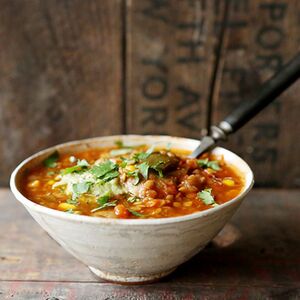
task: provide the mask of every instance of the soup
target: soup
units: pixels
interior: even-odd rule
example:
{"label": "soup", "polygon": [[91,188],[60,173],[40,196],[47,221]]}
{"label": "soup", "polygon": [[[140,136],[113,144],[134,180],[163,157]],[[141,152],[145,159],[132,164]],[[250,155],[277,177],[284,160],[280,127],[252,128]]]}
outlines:
{"label": "soup", "polygon": [[26,172],[21,188],[24,195],[35,203],[71,214],[86,215],[96,217],[133,219],[146,218],[165,218],[185,215],[209,209],[231,200],[240,193],[244,185],[244,181],[241,175],[220,157],[216,157],[211,154],[204,154],[200,159],[192,159],[188,157],[189,152],[177,149],[157,148],[144,145],[132,147],[124,145],[120,142],[116,142],[116,147],[91,149],[85,151],[67,154],[53,153],[39,165]]}

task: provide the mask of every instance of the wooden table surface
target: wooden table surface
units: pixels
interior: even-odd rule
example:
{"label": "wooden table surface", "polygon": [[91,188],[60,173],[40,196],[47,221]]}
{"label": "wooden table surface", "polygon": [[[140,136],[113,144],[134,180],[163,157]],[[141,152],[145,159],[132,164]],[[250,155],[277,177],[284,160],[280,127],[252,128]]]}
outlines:
{"label": "wooden table surface", "polygon": [[300,299],[300,190],[253,190],[235,216],[218,237],[204,250],[188,262],[178,268],[173,274],[159,282],[140,286],[124,286],[97,280],[84,265],[68,254],[37,225],[22,206],[16,201],[8,189],[0,189],[0,299],[46,299],[50,300],[79,299],[232,299]]}

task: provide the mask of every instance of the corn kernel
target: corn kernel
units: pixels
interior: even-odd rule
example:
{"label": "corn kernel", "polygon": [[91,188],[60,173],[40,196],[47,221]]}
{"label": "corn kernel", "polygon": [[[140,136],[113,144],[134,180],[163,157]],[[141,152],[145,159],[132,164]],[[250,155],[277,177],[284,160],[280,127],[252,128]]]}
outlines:
{"label": "corn kernel", "polygon": [[72,209],[74,209],[72,210],[76,209],[76,206],[72,204],[66,203],[61,203],[58,205],[58,209],[65,211]]}
{"label": "corn kernel", "polygon": [[231,179],[224,179],[222,180],[223,184],[224,184],[228,186],[234,186],[235,184],[235,182]]}
{"label": "corn kernel", "polygon": [[162,212],[162,209],[161,208],[157,208],[155,211],[155,214],[158,214]]}
{"label": "corn kernel", "polygon": [[39,180],[36,180],[32,181],[30,184],[29,182],[29,187],[36,188],[34,187],[39,187],[40,185],[40,181]]}
{"label": "corn kernel", "polygon": [[182,204],[186,207],[188,207],[192,206],[193,202],[191,201],[187,201]]}
{"label": "corn kernel", "polygon": [[173,202],[173,206],[176,207],[181,207],[181,203],[179,202]]}
{"label": "corn kernel", "polygon": [[52,185],[56,182],[54,180],[50,180],[46,183],[49,185]]}
{"label": "corn kernel", "polygon": [[126,165],[126,170],[130,172],[136,171],[135,170],[135,166],[133,165],[128,165],[127,167]]}
{"label": "corn kernel", "polygon": [[62,180],[60,179],[62,178],[61,175],[57,175],[54,179],[56,181]]}

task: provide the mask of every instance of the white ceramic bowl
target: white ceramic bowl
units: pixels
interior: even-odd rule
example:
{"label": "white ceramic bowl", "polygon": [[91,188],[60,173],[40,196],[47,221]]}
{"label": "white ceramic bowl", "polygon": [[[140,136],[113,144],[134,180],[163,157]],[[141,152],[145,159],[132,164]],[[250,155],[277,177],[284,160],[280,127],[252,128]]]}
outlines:
{"label": "white ceramic bowl", "polygon": [[247,164],[239,157],[233,153],[223,148],[215,148],[213,153],[224,156],[225,161],[237,168],[245,179],[245,185],[239,196],[224,204],[205,211],[179,217],[156,219],[110,219],[68,214],[39,205],[29,200],[22,195],[19,188],[25,170],[39,163],[55,150],[64,153],[75,152],[89,148],[113,146],[116,140],[123,140],[126,145],[151,144],[166,145],[170,144],[175,148],[193,150],[198,145],[200,141],[190,139],[164,136],[149,136],[126,135],[122,136],[110,136],[83,140],[62,144],[42,151],[30,157],[21,163],[12,173],[10,183],[11,189],[17,199],[21,202],[36,221],[66,250],[89,267],[96,275],[107,280],[126,283],[151,281],[162,277],[173,271],[176,267],[189,259],[200,251],[223,227],[235,212],[253,185],[253,173]]}

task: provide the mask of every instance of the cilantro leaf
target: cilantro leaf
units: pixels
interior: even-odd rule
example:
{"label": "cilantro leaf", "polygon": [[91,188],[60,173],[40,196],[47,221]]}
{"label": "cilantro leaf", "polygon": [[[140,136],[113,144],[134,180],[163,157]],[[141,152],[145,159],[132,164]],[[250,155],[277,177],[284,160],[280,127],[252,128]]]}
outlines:
{"label": "cilantro leaf", "polygon": [[140,172],[145,179],[149,179],[148,178],[149,167],[150,167],[148,163],[146,162],[144,162],[138,166]]}
{"label": "cilantro leaf", "polygon": [[135,171],[129,172],[127,172],[127,175],[130,177],[134,177],[135,180],[134,180],[133,184],[136,185],[138,184],[140,180],[139,173],[136,169]]}
{"label": "cilantro leaf", "polygon": [[154,145],[150,147],[146,152],[142,152],[136,153],[134,154],[133,159],[137,162],[142,161],[148,158],[153,152],[155,147],[154,146]]}
{"label": "cilantro leaf", "polygon": [[73,193],[77,195],[83,194],[87,192],[88,192],[89,189],[91,185],[91,182],[82,182],[80,183],[74,184],[72,185]]}
{"label": "cilantro leaf", "polygon": [[211,193],[212,189],[211,188],[207,188],[203,190],[199,192],[198,192],[197,196],[207,205],[217,205],[217,204],[214,199],[213,195]]}
{"label": "cilantro leaf", "polygon": [[69,199],[66,201],[68,204],[77,205],[78,205],[78,203],[77,199]]}
{"label": "cilantro leaf", "polygon": [[77,166],[84,167],[88,167],[91,165],[84,159],[82,160],[78,159],[77,164]]}
{"label": "cilantro leaf", "polygon": [[[107,202],[106,198],[100,198],[97,200],[98,203],[102,201],[103,204],[100,204],[100,206],[91,210],[91,212],[95,212],[104,208],[111,207],[113,207],[117,205],[117,200],[111,202]],[[100,199],[103,199],[100,201]]]}
{"label": "cilantro leaf", "polygon": [[108,193],[100,197],[96,200],[99,205],[102,206],[106,204],[110,198],[110,196]]}
{"label": "cilantro leaf", "polygon": [[198,165],[203,168],[210,168],[216,171],[217,171],[221,169],[219,165],[218,161],[209,161],[209,159],[207,158],[205,159],[203,159],[197,160]]}
{"label": "cilantro leaf", "polygon": [[136,196],[131,196],[127,198],[127,201],[131,203],[133,203],[140,200],[141,199]]}
{"label": "cilantro leaf", "polygon": [[128,211],[133,215],[139,217],[144,217],[144,215],[134,210],[127,208]]}
{"label": "cilantro leaf", "polygon": [[79,160],[77,161],[77,165],[63,169],[61,173],[64,175],[72,173],[81,171],[83,169],[88,167],[89,166],[90,166],[88,162],[84,159],[83,160]]}
{"label": "cilantro leaf", "polygon": [[54,152],[43,161],[43,164],[47,167],[52,168],[56,167],[57,164],[56,163],[59,158],[59,154],[58,151],[56,151]]}
{"label": "cilantro leaf", "polygon": [[93,166],[91,169],[91,173],[97,177],[98,178],[100,178],[106,174],[117,169],[118,166],[116,164],[109,160],[106,161],[98,165]]}
{"label": "cilantro leaf", "polygon": [[114,142],[115,144],[118,148],[122,148],[124,145],[123,141],[119,140],[117,140]]}
{"label": "cilantro leaf", "polygon": [[119,176],[119,172],[116,170],[114,171],[113,171],[106,173],[102,178],[101,176],[101,180],[105,181],[106,182],[107,182]]}
{"label": "cilantro leaf", "polygon": [[93,166],[90,171],[95,177],[104,181],[109,181],[119,176],[118,167],[118,165],[109,160],[106,161],[98,165]]}

